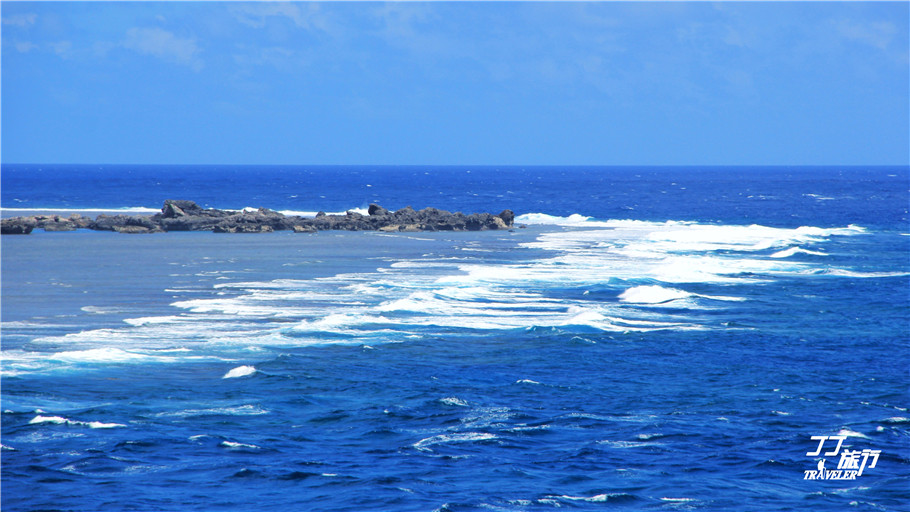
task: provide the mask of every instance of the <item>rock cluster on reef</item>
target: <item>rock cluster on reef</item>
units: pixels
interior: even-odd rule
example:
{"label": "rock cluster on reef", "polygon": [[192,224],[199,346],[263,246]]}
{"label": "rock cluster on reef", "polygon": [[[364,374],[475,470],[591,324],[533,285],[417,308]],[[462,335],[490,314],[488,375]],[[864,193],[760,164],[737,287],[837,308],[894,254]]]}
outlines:
{"label": "rock cluster on reef", "polygon": [[76,214],[66,218],[56,215],[40,215],[2,219],[2,234],[28,234],[34,229],[39,228],[49,231],[67,231],[85,229],[126,233],[152,233],[172,231],[212,231],[218,233],[258,233],[286,230],[303,233],[331,230],[361,231],[376,230],[387,232],[410,231],[470,231],[508,229],[514,225],[514,213],[509,209],[499,214],[481,213],[466,214],[429,208],[415,210],[409,206],[393,212],[375,204],[369,206],[368,215],[350,211],[342,215],[330,215],[320,212],[313,218],[286,215],[264,208],[235,211],[202,208],[193,201],[183,200],[166,200],[160,213],[149,216],[133,215],[99,215],[95,220]]}

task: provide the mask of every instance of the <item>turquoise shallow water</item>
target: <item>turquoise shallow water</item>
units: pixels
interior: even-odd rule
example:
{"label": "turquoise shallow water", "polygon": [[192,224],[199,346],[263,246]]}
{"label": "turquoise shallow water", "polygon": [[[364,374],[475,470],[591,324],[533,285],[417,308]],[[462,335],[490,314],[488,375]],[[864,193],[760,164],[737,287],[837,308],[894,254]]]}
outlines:
{"label": "turquoise shallow water", "polygon": [[[226,235],[195,233],[137,236],[81,231],[2,238],[3,510],[547,510],[559,508],[742,510],[902,510],[910,482],[908,257],[906,168],[844,169],[532,169],[450,169],[436,176],[434,189],[421,180],[434,169],[334,169],[331,177],[300,168],[267,175],[276,182],[299,184],[299,191],[331,190],[331,202],[314,193],[277,195],[260,205],[296,211],[338,211],[361,206],[357,193],[390,208],[436,206],[468,212],[514,208],[525,228],[511,232],[395,234],[361,233]],[[118,190],[120,199],[76,200],[98,184],[85,179],[28,191],[35,174],[3,166],[3,208],[13,200],[42,208],[155,207],[141,172],[102,190]],[[259,206],[261,171],[235,169],[220,190],[186,178],[163,196],[195,198],[216,207]],[[867,450],[864,473],[853,480],[806,480],[806,471],[836,468],[850,452]],[[838,454],[808,456],[819,444],[811,436],[830,436],[825,453],[842,441]]]}

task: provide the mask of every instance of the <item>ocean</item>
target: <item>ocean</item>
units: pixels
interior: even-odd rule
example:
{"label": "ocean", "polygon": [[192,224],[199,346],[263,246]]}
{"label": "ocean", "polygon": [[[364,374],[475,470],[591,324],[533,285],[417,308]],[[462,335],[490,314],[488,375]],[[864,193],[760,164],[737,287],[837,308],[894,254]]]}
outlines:
{"label": "ocean", "polygon": [[32,211],[154,213],[166,199],[189,199],[213,208],[266,207],[294,215],[365,210],[369,204],[473,212],[515,211],[517,225],[510,231],[401,233],[349,232],[234,234],[195,232],[137,235],[83,231],[2,237],[2,470],[2,510],[128,511],[510,511],[623,509],[636,510],[908,510],[910,506],[910,221],[910,170],[906,167],[776,167],[100,166],[2,165],[0,199],[4,218]]}

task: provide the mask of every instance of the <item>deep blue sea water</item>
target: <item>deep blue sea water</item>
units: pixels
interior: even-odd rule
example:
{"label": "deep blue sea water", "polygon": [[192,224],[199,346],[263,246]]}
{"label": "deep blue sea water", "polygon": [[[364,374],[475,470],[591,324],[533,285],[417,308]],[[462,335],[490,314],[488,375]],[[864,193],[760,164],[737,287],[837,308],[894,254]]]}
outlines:
{"label": "deep blue sea water", "polygon": [[[156,210],[165,199],[190,199],[214,208],[267,207],[285,212],[339,212],[376,202],[390,209],[434,207],[463,212],[514,210],[523,229],[470,233],[350,233],[223,235],[200,233],[136,235],[83,231],[2,237],[2,256],[2,510],[184,510],[419,511],[597,509],[672,510],[907,510],[910,502],[910,191],[908,167],[709,168],[122,166],[2,165],[0,201],[4,218],[30,210]],[[826,479],[806,479],[822,465]]]}

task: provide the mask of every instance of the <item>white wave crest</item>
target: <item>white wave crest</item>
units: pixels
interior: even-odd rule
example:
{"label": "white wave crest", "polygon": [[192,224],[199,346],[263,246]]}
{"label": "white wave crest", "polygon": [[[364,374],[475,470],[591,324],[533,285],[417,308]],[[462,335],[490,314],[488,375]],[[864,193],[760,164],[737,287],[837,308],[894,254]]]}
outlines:
{"label": "white wave crest", "polygon": [[460,442],[470,442],[497,439],[496,435],[490,433],[473,432],[444,434],[422,439],[412,446],[422,451],[431,451],[428,446],[439,444],[444,444]]}
{"label": "white wave crest", "polygon": [[469,406],[468,402],[462,399],[455,397],[446,397],[438,400],[439,402],[446,405],[463,407],[467,407]]}
{"label": "white wave crest", "polygon": [[160,324],[180,322],[186,320],[186,317],[176,316],[156,316],[152,317],[130,318],[122,320],[126,323],[133,326],[139,326],[153,324]]}
{"label": "white wave crest", "polygon": [[160,412],[155,415],[159,417],[185,417],[209,415],[246,416],[255,416],[269,414],[269,411],[257,405],[248,404],[246,405],[208,408],[202,409],[189,409],[177,411]]}
{"label": "white wave crest", "polygon": [[601,502],[607,502],[611,497],[622,496],[618,494],[600,494],[588,497],[565,495],[551,495],[537,501],[542,502],[556,500],[580,501],[596,503]]}
{"label": "white wave crest", "polygon": [[851,224],[843,228],[824,228],[808,226],[803,226],[796,229],[795,231],[802,234],[821,237],[836,236],[850,236],[868,233],[868,230],[861,226]]}
{"label": "white wave crest", "polygon": [[80,308],[82,311],[93,314],[113,314],[118,313],[123,311],[123,309],[118,307],[87,306]]}
{"label": "white wave crest", "polygon": [[137,362],[147,362],[167,360],[168,358],[127,351],[118,348],[110,347],[99,348],[76,351],[57,352],[48,356],[48,359],[73,363],[114,363]]}
{"label": "white wave crest", "polygon": [[770,255],[771,258],[784,258],[792,256],[796,254],[804,254],[820,256],[827,256],[827,254],[822,252],[809,250],[798,247],[793,247],[776,252]]}
{"label": "white wave crest", "polygon": [[251,375],[257,372],[256,368],[252,366],[248,365],[236,367],[226,373],[222,378],[225,379],[242,377],[246,376]]}
{"label": "white wave crest", "polygon": [[868,439],[870,439],[868,436],[862,433],[852,430],[848,428],[842,428],[837,434],[838,436],[853,437]]}
{"label": "white wave crest", "polygon": [[104,429],[120,427],[126,427],[126,425],[117,423],[107,423],[96,421],[87,422],[83,421],[72,420],[59,416],[46,416],[38,415],[28,422],[31,424],[52,424],[74,426],[86,426],[93,429]]}
{"label": "white wave crest", "polygon": [[[280,210],[279,213],[287,216],[314,217],[319,213],[318,211],[302,210]],[[364,215],[370,215],[367,208],[356,207],[358,208],[352,208],[344,211],[334,212],[324,212],[328,215],[345,215],[348,211]],[[253,211],[258,210],[254,208]]]}
{"label": "white wave crest", "polygon": [[619,295],[620,301],[633,303],[646,304],[659,304],[686,298],[690,297],[693,295],[684,291],[672,288],[666,288],[656,285],[643,285],[630,288]]}
{"label": "white wave crest", "polygon": [[876,278],[901,277],[910,275],[908,272],[862,272],[839,268],[830,268],[819,272],[812,272],[815,274],[844,277],[863,278]]}
{"label": "white wave crest", "polygon": [[514,221],[519,224],[536,225],[558,225],[562,226],[571,225],[582,225],[592,218],[577,214],[573,214],[566,217],[555,216],[542,213],[527,213],[515,217]]}
{"label": "white wave crest", "polygon": [[231,449],[260,449],[260,447],[256,445],[244,443],[228,441],[221,441],[220,446]]}

